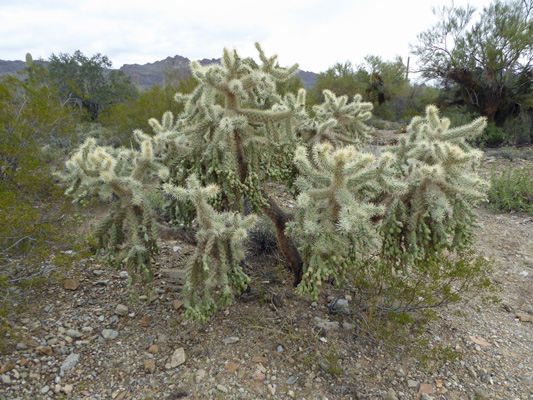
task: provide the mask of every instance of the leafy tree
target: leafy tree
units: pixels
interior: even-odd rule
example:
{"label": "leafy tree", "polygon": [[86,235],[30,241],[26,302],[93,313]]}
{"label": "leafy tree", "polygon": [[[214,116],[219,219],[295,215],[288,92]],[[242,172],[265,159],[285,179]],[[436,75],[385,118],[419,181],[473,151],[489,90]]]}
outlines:
{"label": "leafy tree", "polygon": [[122,71],[110,70],[112,63],[107,56],[98,53],[89,58],[78,50],[73,55],[61,53],[58,55],[52,54],[49,60],[49,76],[56,86],[64,104],[70,104],[85,109],[91,121],[96,120],[102,110],[115,103],[123,101],[136,95],[136,88]]}
{"label": "leafy tree", "polygon": [[405,92],[408,83],[407,78],[407,68],[400,56],[391,62],[384,61],[378,56],[369,55],[365,57],[365,65],[359,68],[367,72],[367,84],[365,88],[366,99],[371,101],[377,105],[381,105],[395,97]]}
{"label": "leafy tree", "polygon": [[319,74],[317,80],[313,89],[316,93],[318,102],[322,102],[324,98],[322,94],[325,89],[332,91],[335,95],[340,96],[347,95],[348,97],[352,97],[358,93],[365,93],[364,82],[366,81],[367,75],[364,71],[354,69],[353,65],[349,60],[344,63],[337,63],[326,71]]}
{"label": "leafy tree", "polygon": [[418,35],[419,43],[411,49],[419,58],[419,70],[425,78],[437,80],[449,91],[455,89],[455,101],[459,104],[466,104],[474,111],[486,116],[488,120],[502,127],[506,120],[521,113],[531,113],[533,106],[531,94],[533,87],[533,4],[531,0],[511,0],[506,2],[497,0],[481,12],[477,21],[474,20],[476,10],[470,6],[465,7],[445,6],[433,11],[439,18],[439,22],[428,30]]}
{"label": "leafy tree", "polygon": [[148,89],[140,91],[137,96],[128,99],[122,102],[112,104],[100,113],[98,120],[107,131],[107,136],[99,139],[111,140],[112,138],[119,139],[121,143],[127,146],[133,142],[132,137],[132,132],[136,129],[148,130],[151,129],[148,121],[153,115],[161,115],[168,110],[177,115],[182,111],[183,106],[174,100],[174,96],[177,91],[184,93],[188,93],[192,92],[198,83],[194,78],[190,77],[187,79],[176,78],[170,79],[165,79],[165,86],[155,85]]}

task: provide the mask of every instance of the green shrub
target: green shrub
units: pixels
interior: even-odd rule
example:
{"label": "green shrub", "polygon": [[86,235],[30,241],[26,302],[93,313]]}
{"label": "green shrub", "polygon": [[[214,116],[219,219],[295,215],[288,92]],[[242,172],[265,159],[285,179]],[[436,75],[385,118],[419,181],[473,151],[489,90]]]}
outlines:
{"label": "green shrub", "polygon": [[500,173],[493,173],[491,177],[491,188],[488,194],[490,206],[495,210],[504,212],[517,211],[533,214],[533,168],[513,169],[509,168],[504,170]]}

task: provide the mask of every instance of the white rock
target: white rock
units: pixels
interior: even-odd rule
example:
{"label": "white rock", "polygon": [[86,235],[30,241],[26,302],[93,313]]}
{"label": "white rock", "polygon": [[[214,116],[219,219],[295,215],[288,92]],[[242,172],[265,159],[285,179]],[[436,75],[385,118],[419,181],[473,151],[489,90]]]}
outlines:
{"label": "white rock", "polygon": [[73,385],[69,384],[68,384],[66,385],[62,388],[62,391],[67,394],[70,394],[73,390]]}
{"label": "white rock", "polygon": [[117,338],[119,333],[118,332],[118,331],[110,329],[106,329],[102,330],[102,337],[107,340],[113,340]]}
{"label": "white rock", "polygon": [[176,349],[171,358],[170,365],[171,368],[174,368],[184,363],[185,363],[186,359],[185,353],[183,348],[179,348],[177,349]]}
{"label": "white rock", "polygon": [[115,310],[115,314],[120,315],[127,315],[129,310],[128,311],[128,307],[126,305],[118,304]]}
{"label": "white rock", "polygon": [[73,354],[75,353],[71,354],[65,359],[61,365],[60,370],[60,375],[61,375],[65,374],[63,373],[69,370],[75,366],[79,360],[80,355],[78,354]]}

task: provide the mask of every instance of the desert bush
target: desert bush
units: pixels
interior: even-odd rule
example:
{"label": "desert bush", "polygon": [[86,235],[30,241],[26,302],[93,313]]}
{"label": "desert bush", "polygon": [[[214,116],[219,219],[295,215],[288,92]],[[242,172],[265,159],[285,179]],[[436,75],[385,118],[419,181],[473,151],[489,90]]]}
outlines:
{"label": "desert bush", "polygon": [[[412,119],[405,139],[378,157],[363,150],[366,142],[372,138],[372,129],[367,123],[372,116],[372,104],[363,101],[361,96],[337,96],[329,90],[322,91],[324,102],[306,111],[305,89],[280,95],[278,89],[291,80],[298,67],[279,68],[275,56],[268,58],[257,44],[261,64],[225,49],[221,63],[204,66],[192,61],[191,71],[198,84],[190,94],[177,94],[175,99],[183,104],[183,111],[177,115],[165,111],[161,120],[149,119],[153,134],[135,131],[133,137],[138,145],[127,149],[100,146],[90,138],[67,163],[66,179],[70,186],[69,192],[78,201],[91,193],[98,194],[112,203],[111,212],[94,233],[100,244],[121,265],[128,265],[150,277],[150,261],[156,250],[157,227],[152,199],[146,194],[156,187],[164,191],[166,201],[180,211],[172,214],[177,223],[188,223],[197,229],[196,240],[197,250],[186,265],[187,277],[184,299],[188,316],[204,320],[247,286],[249,280],[239,265],[244,256],[243,242],[258,214],[272,221],[280,252],[293,273],[297,293],[317,298],[322,283],[332,281],[339,286],[358,279],[358,273],[373,255],[380,253],[385,266],[381,271],[388,276],[398,268],[406,280],[444,252],[463,251],[471,242],[475,216],[471,208],[484,197],[486,185],[474,172],[480,153],[469,146],[466,140],[480,136],[486,121],[481,118],[461,127],[451,128],[449,119],[440,117],[435,106],[427,107],[425,116]],[[294,214],[283,211],[270,191],[273,183],[282,184],[297,198],[298,205]],[[469,279],[457,273],[457,280]]]}
{"label": "desert bush", "polygon": [[493,172],[491,178],[491,188],[488,195],[490,207],[497,211],[504,212],[518,211],[533,214],[533,168],[513,169],[510,164],[508,168],[499,173]]}
{"label": "desert bush", "polygon": [[0,131],[2,137],[0,141],[0,309],[4,310],[0,315],[0,348],[4,343],[8,317],[16,311],[15,300],[20,304],[25,301],[26,288],[47,279],[52,271],[69,266],[69,257],[61,256],[61,251],[74,248],[76,235],[69,235],[73,227],[73,215],[75,210],[63,195],[63,189],[57,185],[53,176],[53,170],[75,142],[77,136],[72,133],[78,121],[78,115],[62,107],[53,88],[48,85],[45,71],[32,63],[26,77],[4,77],[0,79]]}

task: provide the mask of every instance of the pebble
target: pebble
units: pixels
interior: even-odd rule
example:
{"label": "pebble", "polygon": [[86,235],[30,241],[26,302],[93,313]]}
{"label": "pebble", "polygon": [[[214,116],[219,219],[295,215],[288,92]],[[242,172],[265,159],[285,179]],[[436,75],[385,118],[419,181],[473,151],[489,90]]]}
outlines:
{"label": "pebble", "polygon": [[150,346],[148,351],[152,354],[157,354],[159,351],[159,346],[155,344]]}
{"label": "pebble", "polygon": [[99,276],[103,275],[105,271],[103,270],[94,270],[93,273],[95,276]]}
{"label": "pebble", "polygon": [[223,339],[223,343],[227,345],[237,343],[240,339],[238,337],[234,337],[234,336],[232,337],[228,337]]}
{"label": "pebble", "polygon": [[11,380],[9,376],[10,375],[7,375],[3,374],[2,376],[1,374],[1,379],[2,383],[7,385],[10,384],[11,384]]}
{"label": "pebble", "polygon": [[60,375],[63,375],[64,373],[72,368],[78,363],[80,355],[78,354],[73,354],[75,353],[71,354],[65,359],[61,365],[60,370]]}
{"label": "pebble", "polygon": [[408,379],[407,382],[408,387],[410,388],[414,388],[418,387],[419,383],[420,382],[410,379]]}
{"label": "pebble", "polygon": [[144,367],[145,371],[151,373],[155,372],[156,367],[154,359],[148,359],[144,361]]}
{"label": "pebble", "polygon": [[74,291],[77,290],[79,283],[80,282],[76,279],[66,279],[64,282],[64,288],[68,290]]}
{"label": "pebble", "polygon": [[73,391],[73,385],[69,384],[65,385],[62,389],[62,391],[68,395],[69,394]]}
{"label": "pebble", "polygon": [[299,378],[297,377],[299,376],[294,375],[290,377],[289,377],[286,382],[287,385],[291,385],[297,382]]}
{"label": "pebble", "polygon": [[102,337],[107,340],[113,340],[117,338],[119,333],[118,332],[118,331],[111,329],[106,329],[102,330]]}
{"label": "pebble", "polygon": [[170,363],[170,368],[174,368],[184,363],[185,363],[186,359],[184,348],[180,347],[181,348],[176,349],[171,358]]}
{"label": "pebble", "polygon": [[126,271],[121,271],[119,274],[119,278],[122,279],[129,279],[129,277],[130,277],[128,272]]}
{"label": "pebble", "polygon": [[40,391],[42,394],[46,394],[50,389],[51,388],[47,385],[43,387]]}
{"label": "pebble", "polygon": [[123,316],[128,314],[128,310],[129,311],[127,306],[122,304],[118,304],[116,307],[115,312],[116,315],[121,315]]}
{"label": "pebble", "polygon": [[349,303],[347,300],[343,299],[337,299],[339,300],[334,300],[329,303],[328,304],[329,309],[334,313],[346,312],[347,313],[350,311],[349,307]]}
{"label": "pebble", "polygon": [[66,335],[71,338],[76,339],[78,339],[82,337],[83,335],[81,332],[75,329],[69,329],[66,331]]}
{"label": "pebble", "polygon": [[228,389],[224,386],[220,384],[218,385],[217,386],[217,390],[218,390],[224,393],[228,393]]}

